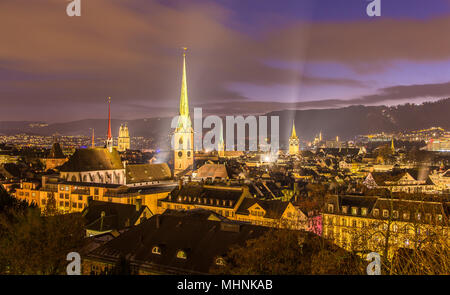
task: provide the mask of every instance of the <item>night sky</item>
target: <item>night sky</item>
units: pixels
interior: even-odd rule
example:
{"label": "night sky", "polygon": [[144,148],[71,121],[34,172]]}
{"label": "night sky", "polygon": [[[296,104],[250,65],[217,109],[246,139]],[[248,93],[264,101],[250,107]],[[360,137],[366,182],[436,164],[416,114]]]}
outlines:
{"label": "night sky", "polygon": [[366,15],[367,0],[219,0],[215,1],[185,0],[82,0],[82,16],[69,18],[66,14],[67,0],[0,0],[0,121],[33,120],[56,122],[106,117],[107,97],[112,96],[112,116],[121,120],[174,115],[177,111],[181,81],[181,47],[189,47],[187,60],[188,90],[191,108],[201,105],[204,113],[233,114],[265,113],[273,110],[340,107],[353,104],[376,105],[393,105],[409,102],[418,103],[450,96],[450,0],[382,0],[382,16],[371,18]]}

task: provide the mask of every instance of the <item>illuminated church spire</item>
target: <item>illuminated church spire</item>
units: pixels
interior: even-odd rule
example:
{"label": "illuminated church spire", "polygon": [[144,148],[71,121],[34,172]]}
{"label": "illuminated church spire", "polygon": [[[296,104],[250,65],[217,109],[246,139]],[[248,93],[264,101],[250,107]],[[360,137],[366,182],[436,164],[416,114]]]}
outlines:
{"label": "illuminated church spire", "polygon": [[392,136],[391,141],[391,148],[392,152],[395,152],[394,140]]}
{"label": "illuminated church spire", "polygon": [[110,107],[111,99],[112,98],[108,97],[108,132],[107,137],[106,146],[111,153],[112,151],[113,145],[113,141],[111,129],[111,116]]}
{"label": "illuminated church spire", "polygon": [[189,111],[188,97],[187,86],[186,62],[186,54],[187,48],[184,48],[183,57],[182,81],[181,90],[180,100],[179,115],[178,128],[189,128],[191,127],[191,123]]}
{"label": "illuminated church spire", "polygon": [[299,140],[296,134],[295,125],[295,120],[293,123],[291,138],[290,136],[289,141],[289,153],[290,155],[294,155],[298,154],[299,150]]}
{"label": "illuminated church spire", "polygon": [[293,121],[293,126],[292,131],[291,138],[297,138],[295,127],[295,121]]}
{"label": "illuminated church spire", "polygon": [[174,176],[188,169],[193,169],[193,131],[189,111],[187,87],[186,60],[186,52],[187,48],[184,48],[183,57],[182,82],[181,89],[178,124],[174,134]]}

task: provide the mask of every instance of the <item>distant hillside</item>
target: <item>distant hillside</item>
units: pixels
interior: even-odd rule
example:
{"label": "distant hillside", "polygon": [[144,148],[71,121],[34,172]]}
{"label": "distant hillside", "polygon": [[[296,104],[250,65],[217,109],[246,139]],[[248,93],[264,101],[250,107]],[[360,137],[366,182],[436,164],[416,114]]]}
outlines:
{"label": "distant hillside", "polygon": [[[282,145],[290,134],[293,119],[295,118],[297,134],[303,139],[310,140],[322,130],[325,139],[334,139],[336,135],[343,139],[352,139],[357,135],[378,132],[389,132],[407,130],[414,130],[436,126],[450,129],[450,98],[435,102],[425,103],[421,105],[413,105],[409,104],[392,107],[378,106],[353,106],[337,109],[286,110],[268,113],[267,116],[280,116],[280,138]],[[96,136],[105,136],[107,127],[106,119],[87,119],[72,122],[51,124],[36,124],[41,122],[0,122],[0,134],[12,134],[23,133],[39,135],[51,135],[55,133],[63,135],[82,135],[89,136],[94,127]],[[153,137],[156,141],[167,139],[170,131],[171,118],[150,118],[127,121],[131,136]],[[117,136],[119,127],[125,120],[113,120],[112,125],[113,135]]]}
{"label": "distant hillside", "polygon": [[342,139],[351,139],[358,135],[379,132],[395,132],[409,130],[417,130],[435,126],[439,126],[447,130],[450,130],[450,97],[436,102],[428,102],[421,105],[406,104],[392,107],[380,106],[353,106],[337,109],[320,109],[289,111],[291,110],[272,112],[267,115],[280,116],[280,138],[288,138],[292,125],[292,121],[295,117],[295,122],[297,135],[305,139],[311,139],[322,130],[325,139],[334,139],[337,135]]}

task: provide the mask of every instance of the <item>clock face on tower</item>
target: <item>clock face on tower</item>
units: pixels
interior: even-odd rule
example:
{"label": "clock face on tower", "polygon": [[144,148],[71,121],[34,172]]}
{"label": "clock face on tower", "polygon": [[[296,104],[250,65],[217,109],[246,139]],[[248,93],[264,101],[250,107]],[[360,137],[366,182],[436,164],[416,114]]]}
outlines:
{"label": "clock face on tower", "polygon": [[183,151],[179,151],[178,153],[178,157],[180,157],[181,158],[183,153],[181,152]]}

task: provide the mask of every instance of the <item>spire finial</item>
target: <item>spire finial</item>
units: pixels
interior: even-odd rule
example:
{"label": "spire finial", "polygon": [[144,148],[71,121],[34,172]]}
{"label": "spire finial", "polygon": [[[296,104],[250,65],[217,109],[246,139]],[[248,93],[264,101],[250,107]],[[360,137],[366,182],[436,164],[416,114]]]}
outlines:
{"label": "spire finial", "polygon": [[108,97],[108,132],[107,136],[108,140],[112,138],[111,126],[110,107],[111,101],[111,97]]}
{"label": "spire finial", "polygon": [[112,134],[111,129],[111,115],[110,117],[111,112],[110,111],[111,97],[108,97],[108,131],[106,145],[109,151],[112,152],[113,144]]}
{"label": "spire finial", "polygon": [[296,138],[297,137],[295,127],[295,120],[293,120],[293,124],[291,138]]}

